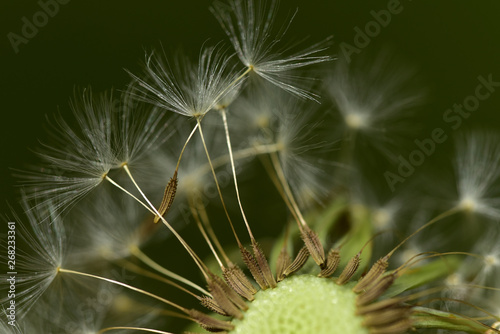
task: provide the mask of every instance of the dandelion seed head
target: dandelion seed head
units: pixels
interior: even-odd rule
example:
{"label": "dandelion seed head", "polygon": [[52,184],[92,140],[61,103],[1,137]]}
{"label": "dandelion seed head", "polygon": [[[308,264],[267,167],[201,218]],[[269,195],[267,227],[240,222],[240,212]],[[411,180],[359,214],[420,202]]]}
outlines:
{"label": "dandelion seed head", "polygon": [[357,112],[353,111],[355,112],[348,112],[344,115],[345,119],[345,121],[348,127],[354,130],[365,128],[369,126],[370,122],[367,116],[366,112]]}
{"label": "dandelion seed head", "polygon": [[[265,1],[243,0],[236,0],[227,2],[215,1],[210,9],[217,19],[228,36],[241,62],[251,70],[265,80],[288,92],[300,97],[315,100],[317,96],[303,88],[298,77],[289,72],[306,66],[331,60],[330,56],[323,56],[319,54],[326,49],[329,44],[328,40],[318,43],[298,51],[293,51],[294,48],[283,44],[282,40],[292,20],[281,26],[276,33],[274,25],[279,1],[272,0],[268,6]],[[290,51],[291,55],[284,55]]]}
{"label": "dandelion seed head", "polygon": [[454,166],[456,178],[456,184],[458,195],[457,206],[468,212],[472,212],[480,214],[494,220],[500,219],[500,210],[498,209],[500,204],[500,146],[498,137],[490,133],[478,132],[459,135],[456,140],[456,156]]}
{"label": "dandelion seed head", "polygon": [[[56,279],[59,273],[59,269],[65,262],[66,237],[61,218],[56,215],[53,207],[47,205],[31,208],[26,200],[22,203],[22,207],[25,212],[25,218],[21,219],[18,215],[14,214],[16,224],[18,243],[24,244],[26,248],[21,252],[17,252],[16,267],[17,272],[16,279],[16,310],[19,320],[24,317]],[[5,306],[9,301],[5,295],[0,299],[0,303]],[[2,274],[2,285],[7,283],[8,276]],[[2,244],[2,254],[7,254],[7,246]],[[6,262],[7,256],[1,255]]]}
{"label": "dandelion seed head", "polygon": [[302,205],[308,206],[318,202],[328,193],[330,184],[327,177],[324,173],[324,167],[329,163],[327,158],[330,147],[325,134],[321,131],[322,123],[313,119],[320,111],[312,108],[304,109],[304,101],[290,96],[281,90],[269,85],[263,85],[262,87],[252,92],[242,101],[235,103],[232,113],[234,128],[240,130],[240,134],[256,145],[263,144],[274,148],[274,153],[278,155],[286,177]]}
{"label": "dandelion seed head", "polygon": [[333,110],[332,114],[340,118],[348,132],[356,135],[357,140],[362,140],[360,147],[364,145],[393,158],[392,154],[398,146],[418,133],[413,131],[417,129],[413,115],[418,107],[423,104],[425,93],[422,89],[413,87],[416,78],[415,71],[406,66],[385,51],[368,60],[364,58],[354,59],[351,63],[342,58],[332,63],[332,70],[325,75],[324,88],[326,95],[325,99],[332,104]]}
{"label": "dandelion seed head", "polygon": [[374,211],[374,213],[373,217],[375,226],[378,230],[382,230],[386,229],[391,226],[391,221],[392,215],[390,211],[386,208],[379,208]]}
{"label": "dandelion seed head", "polygon": [[147,154],[153,154],[155,150],[168,135],[166,132],[168,123],[164,121],[157,111],[138,108],[140,115],[132,113],[132,107],[126,99],[118,106],[113,94],[103,94],[95,97],[90,90],[85,90],[81,93],[76,93],[72,105],[73,113],[78,125],[74,129],[63,119],[56,117],[51,129],[54,144],[44,144],[37,153],[42,161],[41,168],[34,168],[19,173],[24,182],[23,190],[29,200],[35,200],[42,204],[48,201],[59,210],[65,210],[83,198],[102,183],[112,170],[121,169],[124,164],[135,166],[140,166]]}
{"label": "dandelion seed head", "polygon": [[201,51],[197,64],[192,63],[185,56],[178,56],[175,60],[173,67],[167,60],[153,53],[147,57],[143,76],[138,76],[130,73],[134,80],[131,90],[137,100],[148,102],[161,108],[184,116],[198,118],[202,117],[211,110],[222,104],[230,103],[236,96],[238,87],[243,81],[236,81],[237,73],[231,65],[230,57],[217,47],[208,47]]}

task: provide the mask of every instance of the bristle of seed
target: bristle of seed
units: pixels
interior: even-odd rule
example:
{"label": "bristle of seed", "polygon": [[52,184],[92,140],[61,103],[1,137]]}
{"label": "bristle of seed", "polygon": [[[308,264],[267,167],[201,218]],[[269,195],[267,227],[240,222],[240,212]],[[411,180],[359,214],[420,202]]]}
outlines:
{"label": "bristle of seed", "polygon": [[234,290],[241,296],[250,301],[254,300],[253,296],[257,291],[250,281],[248,280],[246,276],[243,272],[237,265],[231,264],[231,266],[223,269],[223,275],[226,281],[230,287]]}
{"label": "bristle of seed", "polygon": [[274,288],[276,287],[276,281],[273,275],[268,262],[263,251],[262,250],[260,246],[255,239],[252,238],[251,242],[252,244],[252,250],[253,248],[255,258],[263,275],[263,276],[269,287]]}
{"label": "bristle of seed", "polygon": [[266,290],[268,287],[267,283],[255,258],[249,251],[242,246],[240,244],[240,251],[242,255],[242,258],[244,262],[249,270],[251,274],[262,290]]}
{"label": "bristle of seed", "polygon": [[340,252],[338,248],[329,251],[325,268],[321,270],[320,274],[317,276],[322,277],[330,277],[336,270],[339,264],[341,259]]}
{"label": "bristle of seed", "polygon": [[380,278],[373,284],[367,288],[364,292],[356,297],[356,301],[357,305],[365,305],[373,301],[379,297],[393,284],[397,277],[397,273],[391,273]]}
{"label": "bristle of seed", "polygon": [[286,277],[296,272],[302,268],[306,262],[309,257],[309,251],[307,247],[303,246],[299,251],[296,257],[292,263],[286,268],[284,272],[284,276]]}
{"label": "bristle of seed", "polygon": [[346,284],[350,280],[357,270],[359,266],[361,261],[359,252],[350,260],[336,281],[337,284],[340,285]]}
{"label": "bristle of seed", "polygon": [[163,198],[158,210],[159,215],[154,216],[154,223],[158,223],[158,222],[169,210],[174,200],[176,193],[178,184],[177,171],[176,169],[173,176],[169,181],[165,189]]}
{"label": "bristle of seed", "polygon": [[373,283],[384,273],[388,266],[388,259],[389,258],[385,257],[380,259],[372,266],[368,272],[356,285],[353,289],[354,293],[359,293],[366,289],[370,285]]}
{"label": "bristle of seed", "polygon": [[317,234],[312,230],[309,227],[305,226],[301,232],[301,236],[309,251],[309,252],[316,263],[322,270],[325,266],[325,255],[323,246]]}
{"label": "bristle of seed", "polygon": [[188,311],[190,317],[200,325],[201,327],[210,332],[219,332],[230,331],[234,329],[234,326],[229,322],[217,319],[210,316],[194,309]]}
{"label": "bristle of seed", "polygon": [[211,311],[224,316],[231,316],[223,310],[217,303],[213,298],[206,296],[202,296],[200,301],[202,305]]}

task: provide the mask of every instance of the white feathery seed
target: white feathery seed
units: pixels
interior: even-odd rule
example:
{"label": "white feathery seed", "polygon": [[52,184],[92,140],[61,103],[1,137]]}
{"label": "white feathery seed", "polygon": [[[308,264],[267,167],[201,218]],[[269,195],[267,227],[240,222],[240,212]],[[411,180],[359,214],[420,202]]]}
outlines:
{"label": "white feathery seed", "polygon": [[425,93],[420,89],[414,89],[415,71],[401,64],[383,51],[373,59],[367,60],[363,58],[353,60],[349,62],[342,57],[334,63],[332,69],[325,77],[325,89],[328,101],[333,104],[334,114],[338,114],[343,123],[343,133],[355,135],[357,140],[361,138],[363,145],[373,148],[387,156],[392,157],[397,150],[395,148],[406,138],[410,138],[415,129],[415,120],[413,116],[415,108],[422,104]]}
{"label": "white feathery seed", "polygon": [[237,75],[231,64],[231,57],[226,55],[220,48],[210,47],[202,50],[197,63],[193,63],[186,57],[178,56],[171,65],[166,58],[152,53],[147,56],[144,73],[139,76],[129,73],[137,81],[133,93],[138,100],[147,102],[184,116],[197,118],[202,117],[213,108],[228,94],[242,83],[244,78],[236,82]]}
{"label": "white feathery seed", "polygon": [[[16,266],[16,314],[19,319],[23,318],[51,285],[58,275],[58,269],[64,264],[66,244],[66,234],[61,218],[54,213],[54,208],[49,205],[39,206],[31,209],[25,200],[21,205],[25,213],[25,219],[21,219],[18,215],[14,213],[14,220],[16,224],[16,231],[17,243],[24,246],[17,253]],[[2,273],[0,285],[8,285],[8,275]],[[7,252],[6,245],[1,245],[2,259],[7,262],[6,256]],[[9,302],[6,295],[1,297],[0,302],[4,307]]]}
{"label": "white feathery seed", "polygon": [[490,133],[480,132],[475,132],[459,136],[456,140],[456,156],[454,166],[456,178],[456,187],[458,195],[457,205],[465,211],[480,214],[496,221],[500,220],[500,138]]}
{"label": "white feathery seed", "polygon": [[284,45],[282,40],[292,20],[282,25],[275,33],[274,26],[279,1],[271,0],[267,6],[266,1],[242,0],[226,2],[215,1],[210,8],[229,38],[241,62],[248,68],[261,77],[284,90],[300,97],[316,100],[317,96],[302,87],[300,82],[304,79],[290,73],[290,71],[310,65],[331,60],[331,57],[319,55],[328,47],[328,40],[317,43],[298,51],[293,51],[293,47],[289,45]]}
{"label": "white feathery seed", "polygon": [[[129,100],[114,99],[112,94],[104,94],[95,98],[90,90],[86,90],[71,103],[77,125],[75,130],[69,123],[62,119],[56,117],[56,123],[52,125],[55,142],[51,144],[44,144],[37,153],[42,160],[42,168],[19,172],[24,182],[27,199],[35,199],[39,202],[50,200],[57,209],[64,210],[84,197],[101,183],[111,170],[121,168],[125,164],[135,164],[141,162],[146,154],[151,154],[164,138],[168,138],[167,128],[168,124],[156,110],[147,110],[141,109],[132,111]],[[120,102],[120,106],[116,106],[116,102]]]}
{"label": "white feathery seed", "polygon": [[289,95],[285,92],[269,84],[264,84],[244,99],[240,99],[234,104],[234,108],[230,108],[232,131],[245,138],[249,146],[259,147],[262,153],[277,153],[279,157],[284,173],[301,206],[306,207],[321,201],[331,190],[332,178],[327,177],[324,171],[326,166],[332,163],[328,159],[329,144],[321,130],[324,124],[314,120],[318,110],[307,107],[303,100]]}

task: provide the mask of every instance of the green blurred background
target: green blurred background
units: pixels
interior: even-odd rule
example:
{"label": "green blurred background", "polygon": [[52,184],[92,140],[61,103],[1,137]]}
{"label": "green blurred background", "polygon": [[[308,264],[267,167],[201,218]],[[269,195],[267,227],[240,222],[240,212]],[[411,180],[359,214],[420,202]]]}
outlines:
{"label": "green blurred background", "polygon": [[[2,102],[1,137],[0,204],[4,213],[6,201],[14,199],[13,181],[10,168],[20,168],[36,162],[29,148],[36,147],[38,139],[46,137],[44,126],[46,115],[69,113],[68,100],[75,88],[91,86],[97,91],[124,87],[129,78],[124,68],[137,73],[146,50],[163,45],[167,54],[181,47],[188,53],[196,54],[204,42],[208,41],[215,43],[226,38],[208,9],[209,1],[165,1],[155,0],[133,1],[126,0],[90,1],[72,0],[60,5],[57,14],[49,20],[28,43],[19,45],[19,53],[15,53],[8,38],[10,32],[21,35],[24,17],[31,21],[34,15],[42,9],[37,1],[15,0],[2,0],[0,5],[1,49],[0,77]],[[459,0],[423,1],[401,1],[402,12],[392,17],[391,23],[380,32],[362,52],[374,52],[387,44],[404,59],[416,65],[425,78],[431,93],[429,127],[436,127],[444,111],[474,91],[477,76],[491,74],[500,80],[500,2],[493,0],[474,1]],[[319,0],[299,1],[281,1],[280,12],[281,18],[299,9],[288,36],[312,36],[313,42],[334,34],[335,48],[342,42],[353,43],[355,25],[361,27],[373,19],[369,11],[385,9],[390,1],[333,1]],[[500,96],[498,92],[480,105],[479,110],[467,121],[468,125],[476,123],[497,127]]]}

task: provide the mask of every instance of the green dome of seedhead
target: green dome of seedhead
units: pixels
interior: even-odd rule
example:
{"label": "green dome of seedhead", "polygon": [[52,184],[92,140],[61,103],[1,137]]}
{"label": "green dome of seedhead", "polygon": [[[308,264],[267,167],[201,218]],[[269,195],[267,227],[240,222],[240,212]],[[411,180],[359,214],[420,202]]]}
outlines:
{"label": "green dome of seedhead", "polygon": [[231,322],[235,327],[230,334],[252,334],[256,333],[265,334],[296,334],[305,333],[328,334],[343,334],[348,333],[367,334],[368,330],[362,326],[363,317],[355,315],[356,310],[355,299],[356,295],[352,290],[352,284],[338,285],[331,279],[320,278],[312,275],[300,275],[290,277],[279,283],[275,289],[260,290],[255,296],[255,300],[251,303],[242,320],[235,319]]}

